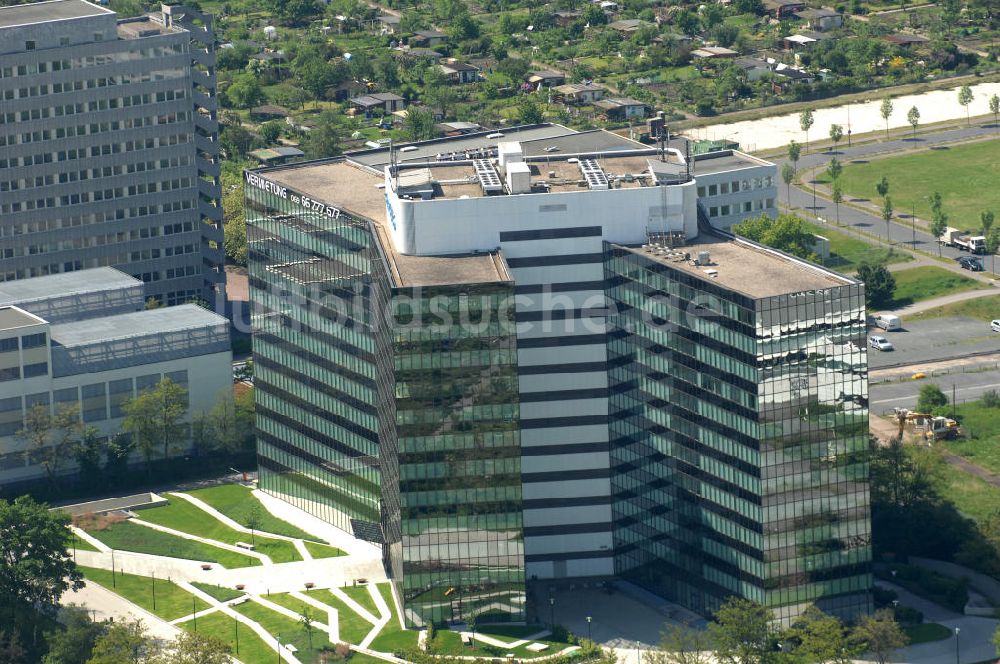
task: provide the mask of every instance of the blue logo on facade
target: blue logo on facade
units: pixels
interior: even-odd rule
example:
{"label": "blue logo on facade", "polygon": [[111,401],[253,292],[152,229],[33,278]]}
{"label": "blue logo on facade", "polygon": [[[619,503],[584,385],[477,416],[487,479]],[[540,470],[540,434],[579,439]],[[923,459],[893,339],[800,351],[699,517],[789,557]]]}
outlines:
{"label": "blue logo on facade", "polygon": [[386,204],[387,216],[391,226],[394,231],[397,228],[395,214],[394,210],[391,205],[388,193],[384,194]]}

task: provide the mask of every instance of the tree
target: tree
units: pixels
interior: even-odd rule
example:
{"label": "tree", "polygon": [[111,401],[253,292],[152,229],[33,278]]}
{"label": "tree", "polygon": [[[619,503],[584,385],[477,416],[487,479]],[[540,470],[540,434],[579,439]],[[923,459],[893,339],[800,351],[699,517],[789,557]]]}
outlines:
{"label": "tree", "polygon": [[884,198],[888,195],[890,185],[887,177],[883,175],[879,181],[877,182],[875,187],[878,195]]}
{"label": "tree", "polygon": [[1000,116],[1000,95],[995,94],[989,98],[989,107],[990,111],[994,116],[994,124],[995,128],[1000,128],[1000,120],[998,120],[998,116]]}
{"label": "tree", "polygon": [[808,134],[810,129],[814,123],[813,111],[810,109],[806,109],[801,112],[799,117],[801,129],[805,132],[806,138],[806,150],[808,153],[808,147],[809,143]]}
{"label": "tree", "polygon": [[842,173],[843,169],[842,163],[834,157],[829,162],[826,170],[832,181],[837,181]]}
{"label": "tree", "polygon": [[916,408],[919,413],[932,413],[935,408],[946,406],[949,402],[947,397],[937,384],[924,384],[919,390]]}
{"label": "tree", "polygon": [[773,617],[770,609],[750,600],[731,596],[718,610],[708,628],[716,647],[718,660],[726,664],[762,664],[769,661],[774,650],[777,634],[772,624]]}
{"label": "tree", "polygon": [[260,505],[255,502],[248,507],[243,520],[243,524],[251,531],[251,543],[255,545],[255,531],[261,528],[262,522],[262,515]]}
{"label": "tree", "polygon": [[940,239],[947,229],[948,215],[942,210],[942,198],[940,192],[935,192],[929,197],[929,201],[932,213],[932,220],[929,229],[932,236],[938,241],[939,257],[941,254],[941,244]]}
{"label": "tree", "polygon": [[106,448],[106,441],[101,435],[99,430],[92,426],[86,426],[81,434],[73,449],[73,455],[78,464],[78,476],[82,486],[91,490],[106,486],[101,464],[101,460]]}
{"label": "tree", "polygon": [[787,152],[789,160],[797,167],[797,162],[799,161],[801,154],[801,145],[796,142],[797,141],[791,140],[787,148]]}
{"label": "tree", "polygon": [[317,126],[308,133],[304,142],[304,151],[310,160],[334,156],[340,153],[340,131],[337,113],[331,110],[326,110],[319,116]]}
{"label": "tree", "polygon": [[874,655],[878,664],[885,664],[892,653],[908,644],[909,639],[895,620],[893,611],[887,608],[878,610],[874,614],[863,619],[853,631],[852,635],[857,641],[865,644],[866,649]]}
{"label": "tree", "polygon": [[913,130],[913,137],[915,138],[916,134],[916,130],[918,126],[920,118],[920,113],[917,107],[913,106],[908,112],[907,117],[907,121],[911,126]]}
{"label": "tree", "polygon": [[42,465],[50,482],[54,484],[58,473],[64,461],[68,460],[78,437],[83,428],[79,413],[79,403],[57,405],[53,414],[47,404],[37,404],[27,411],[22,428],[15,433],[16,437],[26,442],[25,456],[33,459]]}
{"label": "tree", "polygon": [[687,625],[668,623],[661,634],[660,646],[645,653],[643,659],[643,664],[711,664],[713,646],[709,633],[704,630],[700,630]]}
{"label": "tree", "polygon": [[433,114],[425,108],[411,105],[407,110],[405,119],[403,125],[403,132],[407,139],[411,141],[420,141],[430,139],[434,137],[434,121]]}
{"label": "tree", "polygon": [[837,124],[831,124],[829,132],[829,136],[832,142],[832,147],[835,147],[843,137],[843,129],[841,125]]}
{"label": "tree", "polygon": [[802,219],[790,214],[782,214],[775,219],[765,214],[754,218],[750,218],[732,226],[732,232],[748,239],[777,249],[805,259],[816,260],[814,250],[815,236],[804,228]]}
{"label": "tree", "polygon": [[48,652],[41,664],[85,664],[90,657],[96,641],[104,632],[104,626],[91,620],[88,610],[80,607],[69,606],[63,609],[60,618],[62,628],[48,632],[45,639],[48,646]]}
{"label": "tree", "polygon": [[284,123],[277,121],[272,121],[261,124],[259,128],[259,132],[263,140],[268,144],[273,144],[278,140],[282,133]]}
{"label": "tree", "polygon": [[231,648],[227,643],[215,636],[202,632],[188,632],[182,631],[172,645],[154,659],[155,664],[228,664],[232,661],[230,657]]}
{"label": "tree", "polygon": [[781,176],[783,181],[786,185],[786,200],[789,206],[791,206],[790,197],[790,185],[795,176],[795,168],[791,163],[786,162],[782,165]]}
{"label": "tree", "polygon": [[299,619],[299,625],[306,634],[309,642],[309,649],[313,650],[313,641],[312,636],[315,629],[314,621],[312,617],[309,607],[303,607]]}
{"label": "tree", "polygon": [[50,511],[47,505],[36,502],[29,496],[20,496],[11,503],[0,499],[0,625],[15,627],[25,621],[33,622],[32,617],[38,613],[52,617],[59,606],[60,597],[68,589],[76,590],[82,587],[82,577],[67,550],[70,544],[69,517],[62,511]]}
{"label": "tree", "polygon": [[247,266],[248,250],[243,188],[238,185],[233,188],[226,190],[223,196],[224,238],[223,243],[226,256],[237,265]]}
{"label": "tree", "polygon": [[228,454],[234,455],[246,452],[253,437],[254,425],[253,392],[245,391],[234,397],[226,392],[221,395],[206,416],[208,426],[207,435],[218,449]]}
{"label": "tree", "polygon": [[890,223],[894,212],[892,203],[889,196],[885,195],[880,213],[881,217],[886,222],[886,230],[887,234],[886,241],[891,242]]}
{"label": "tree", "polygon": [[152,457],[156,446],[162,446],[162,455],[164,459],[170,457],[170,452],[183,442],[184,427],[182,421],[188,409],[188,391],[168,378],[163,378],[156,386],[141,392],[121,406],[125,416],[122,422],[122,430],[130,434],[137,448],[143,453],[150,474],[152,470]]}
{"label": "tree", "polygon": [[852,656],[860,654],[856,646],[849,647],[847,630],[841,621],[836,617],[826,614],[814,606],[809,606],[793,624],[783,637],[797,643],[794,650],[795,660],[805,662],[850,662]]}
{"label": "tree", "polygon": [[840,226],[839,211],[839,206],[843,200],[843,193],[842,186],[839,180],[835,180],[832,185],[831,196],[832,200],[835,204],[837,225]]}
{"label": "tree", "polygon": [[1000,230],[994,228],[986,235],[985,250],[990,256],[991,260],[991,272],[996,273],[995,268],[995,259],[997,251],[1000,250]]}
{"label": "tree", "polygon": [[114,622],[109,625],[105,633],[98,637],[94,645],[93,654],[86,664],[152,664],[160,654],[160,648],[157,641],[149,636],[141,620],[131,621],[124,620]]}
{"label": "tree", "polygon": [[226,90],[226,97],[231,105],[236,108],[243,109],[248,109],[258,105],[265,99],[264,94],[257,77],[248,73],[241,73],[234,76]]}
{"label": "tree", "polygon": [[888,97],[882,101],[880,108],[880,113],[885,122],[886,130],[886,137],[888,137],[889,125],[889,119],[893,111],[893,101]]}
{"label": "tree", "polygon": [[4,664],[29,664],[28,659],[29,653],[22,645],[19,634],[15,631],[0,630],[0,662],[4,662]]}
{"label": "tree", "polygon": [[969,85],[964,85],[960,87],[958,94],[958,103],[965,108],[967,116],[967,127],[972,123],[969,115],[969,107],[975,97]]}
{"label": "tree", "polygon": [[989,236],[992,227],[994,223],[995,217],[993,211],[985,210],[987,211],[982,211],[980,216],[982,233],[983,236]]}
{"label": "tree", "polygon": [[543,111],[531,95],[526,95],[521,97],[518,104],[518,122],[525,125],[538,124],[543,122]]}
{"label": "tree", "polygon": [[877,308],[889,304],[892,300],[895,289],[895,280],[891,272],[881,263],[862,262],[857,269],[857,276],[865,285],[865,291],[866,303],[869,308]]}

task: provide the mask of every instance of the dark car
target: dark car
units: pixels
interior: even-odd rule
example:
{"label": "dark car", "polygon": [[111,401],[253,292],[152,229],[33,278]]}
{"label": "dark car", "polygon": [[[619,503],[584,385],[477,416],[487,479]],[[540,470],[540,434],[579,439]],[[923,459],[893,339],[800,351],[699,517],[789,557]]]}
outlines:
{"label": "dark car", "polygon": [[983,271],[984,269],[983,265],[980,259],[969,256],[965,256],[958,259],[961,267],[968,270],[975,272]]}

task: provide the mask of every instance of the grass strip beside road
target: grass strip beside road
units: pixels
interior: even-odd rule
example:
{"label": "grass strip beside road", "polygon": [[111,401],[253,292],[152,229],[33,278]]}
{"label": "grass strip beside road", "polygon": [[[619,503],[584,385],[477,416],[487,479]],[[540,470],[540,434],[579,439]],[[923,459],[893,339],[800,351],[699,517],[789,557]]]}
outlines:
{"label": "grass strip beside road", "polygon": [[227,526],[198,507],[180,497],[170,496],[168,505],[143,510],[139,515],[141,519],[186,533],[234,545],[238,542],[253,543],[257,552],[267,555],[276,563],[293,562],[303,560],[292,542],[285,540],[270,539],[258,534],[251,537],[251,533],[242,533]]}
{"label": "grass strip beside road", "polygon": [[203,543],[186,539],[136,524],[126,521],[112,524],[103,530],[91,530],[87,532],[112,549],[206,562],[217,563],[229,569],[260,565],[260,560]]}
{"label": "grass strip beside road", "polygon": [[[168,621],[188,615],[195,611],[209,608],[208,604],[168,580],[159,578],[154,581],[153,577],[118,573],[112,579],[112,572],[108,570],[79,566],[86,579],[100,585],[148,611]],[[153,604],[155,584],[155,610]]]}
{"label": "grass strip beside road", "polygon": [[817,224],[809,222],[804,222],[803,227],[810,232],[828,238],[830,245],[830,258],[823,262],[825,266],[833,270],[844,273],[852,273],[856,271],[859,264],[864,262],[889,264],[912,261],[913,257],[908,253],[879,245],[875,245],[860,239],[852,237],[838,228],[831,219],[829,225]]}
{"label": "grass strip beside road", "polygon": [[988,295],[983,297],[955,302],[914,314],[907,317],[907,321],[925,320],[946,317],[965,317],[986,322],[996,319],[1000,319],[1000,295]]}
{"label": "grass strip beside road", "polygon": [[225,484],[191,491],[189,494],[203,501],[231,519],[248,528],[248,517],[253,507],[257,507],[260,518],[260,531],[300,539],[319,541],[318,538],[268,512],[263,505],[251,492],[250,488],[237,484]]}
{"label": "grass strip beside road", "polygon": [[983,283],[937,266],[922,266],[900,270],[893,272],[896,283],[893,302],[884,309],[896,309],[917,302],[953,294],[985,288]]}
{"label": "grass strip beside road", "polygon": [[207,633],[220,639],[229,645],[231,655],[246,664],[261,664],[274,661],[277,656],[275,650],[266,644],[249,626],[244,624],[237,627],[238,621],[231,617],[220,612],[216,612],[206,616],[200,617],[195,621],[186,621],[179,626],[186,631]]}

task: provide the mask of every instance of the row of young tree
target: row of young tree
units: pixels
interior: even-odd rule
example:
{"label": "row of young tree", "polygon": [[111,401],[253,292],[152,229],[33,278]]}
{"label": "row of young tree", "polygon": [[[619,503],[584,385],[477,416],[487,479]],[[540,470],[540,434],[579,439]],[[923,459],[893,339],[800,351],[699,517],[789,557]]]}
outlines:
{"label": "row of young tree", "polygon": [[15,434],[24,444],[24,457],[43,468],[51,488],[56,487],[68,464],[75,460],[83,487],[97,488],[122,479],[127,471],[130,456],[136,451],[141,455],[150,474],[155,459],[169,459],[193,443],[195,454],[217,453],[224,455],[241,455],[251,450],[253,442],[253,393],[247,390],[234,397],[230,394],[222,395],[208,411],[198,411],[188,423],[189,399],[187,388],[164,377],[160,382],[125,402],[121,407],[123,417],[120,433],[108,437],[82,420],[79,403],[57,404],[52,408],[47,404],[36,404],[26,412],[23,425]]}
{"label": "row of young tree", "polygon": [[850,626],[846,625],[839,619],[811,606],[789,627],[783,628],[776,624],[771,610],[753,601],[735,597],[725,601],[705,630],[670,623],[663,632],[660,646],[643,656],[643,664],[776,664],[847,664],[864,653],[870,653],[879,664],[884,664],[894,652],[908,644],[909,640],[890,609],[882,609]]}

